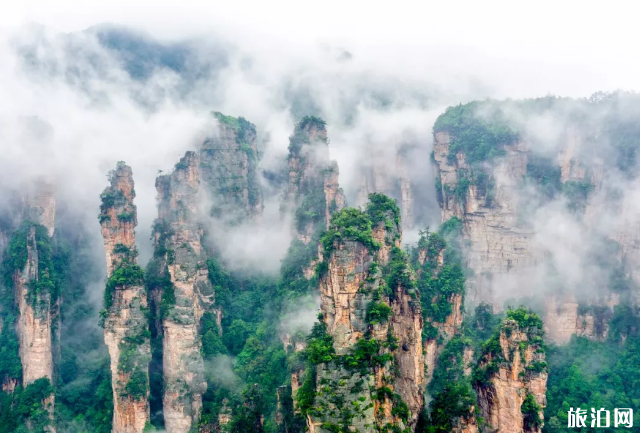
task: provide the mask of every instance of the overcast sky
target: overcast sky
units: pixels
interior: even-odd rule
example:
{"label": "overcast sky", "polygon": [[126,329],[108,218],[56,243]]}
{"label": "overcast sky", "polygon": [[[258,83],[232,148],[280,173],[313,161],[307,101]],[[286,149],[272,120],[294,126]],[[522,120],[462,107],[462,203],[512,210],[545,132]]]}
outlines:
{"label": "overcast sky", "polygon": [[31,22],[41,23],[63,32],[77,31],[104,22],[118,23],[143,29],[160,38],[175,39],[215,35],[234,42],[257,55],[266,55],[275,62],[296,55],[302,60],[310,49],[319,43],[343,46],[362,61],[377,69],[402,70],[405,74],[449,86],[460,76],[473,76],[496,97],[521,97],[545,95],[549,93],[567,96],[586,96],[598,90],[638,90],[640,77],[640,57],[636,54],[639,32],[636,20],[638,7],[635,2],[540,1],[532,2],[495,1],[396,1],[392,2],[331,0],[314,2],[280,1],[113,0],[80,2],[76,0],[23,0],[19,2],[3,2],[0,24],[5,30]]}
{"label": "overcast sky", "polygon": [[[606,8],[582,1],[551,2],[475,1],[281,1],[111,0],[107,1],[49,0],[0,1],[0,149],[0,185],[45,174],[57,180],[58,194],[67,194],[87,216],[87,224],[97,230],[96,215],[100,191],[106,186],[105,175],[121,158],[132,164],[138,197],[140,239],[146,239],[156,213],[154,180],[158,170],[169,170],[187,149],[194,148],[211,110],[244,117],[257,124],[259,136],[269,143],[261,167],[271,168],[286,155],[289,135],[294,127],[286,94],[291,87],[302,94],[307,90],[328,121],[332,158],[339,160],[341,184],[351,200],[360,182],[358,166],[373,153],[389,164],[388,173],[395,172],[395,147],[408,140],[423,147],[410,161],[419,178],[433,182],[432,168],[428,160],[433,122],[446,106],[479,98],[517,98],[553,95],[582,97],[597,91],[640,90],[640,56],[635,55],[640,34],[633,2],[607,2]],[[121,68],[119,61],[92,38],[79,32],[102,23],[128,27],[167,42],[193,40],[230,47],[228,65],[214,81],[199,83],[195,93],[202,100],[184,102],[169,98],[177,79],[172,71],[156,70],[153,79],[141,84],[130,78]],[[59,71],[82,71],[84,82],[72,84],[63,76],[25,74],[16,46],[33,42],[39,62]],[[377,107],[365,98],[372,89],[381,91],[382,99],[391,99],[391,107]],[[158,103],[152,113],[144,110],[131,95],[141,95]],[[359,115],[353,123],[346,122],[345,107]],[[339,60],[345,50],[353,56],[349,62]],[[436,219],[440,214],[433,200],[429,205]],[[75,53],[96,52],[96,58],[79,56]],[[75,33],[73,38],[58,38],[58,33]],[[431,193],[433,188],[427,184],[420,188]],[[101,60],[98,70],[90,61]],[[421,103],[425,94],[430,104]]]}

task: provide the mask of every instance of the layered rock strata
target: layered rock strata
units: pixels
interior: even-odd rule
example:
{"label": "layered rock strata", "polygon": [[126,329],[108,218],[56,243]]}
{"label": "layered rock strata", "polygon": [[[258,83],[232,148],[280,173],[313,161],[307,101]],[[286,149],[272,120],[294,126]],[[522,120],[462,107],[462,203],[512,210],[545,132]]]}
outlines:
{"label": "layered rock strata", "polygon": [[305,117],[296,126],[293,134],[290,139],[288,162],[288,185],[284,197],[282,208],[284,212],[294,214],[295,218],[296,232],[298,239],[307,244],[314,238],[317,242],[318,233],[327,228],[330,220],[330,215],[344,207],[345,201],[343,190],[339,187],[338,178],[339,174],[337,163],[330,160],[327,133],[324,120],[313,117]]}
{"label": "layered rock strata", "polygon": [[263,207],[263,199],[257,169],[259,154],[255,125],[241,117],[235,118],[218,113],[214,113],[218,126],[216,133],[204,140],[199,148],[199,162],[200,180],[211,201],[211,213],[214,217],[223,219],[226,223],[235,224],[248,218],[256,220],[262,213]]}
{"label": "layered rock strata", "polygon": [[105,250],[107,276],[108,280],[105,296],[105,310],[103,318],[104,337],[111,359],[111,370],[114,407],[112,433],[141,433],[150,419],[149,408],[149,381],[148,372],[150,357],[150,347],[146,314],[147,308],[147,295],[144,283],[142,270],[137,266],[137,252],[135,242],[135,228],[137,224],[137,212],[134,203],[135,194],[133,177],[131,168],[119,162],[117,168],[109,174],[110,184],[101,195],[102,200],[100,221]]}
{"label": "layered rock strata", "polygon": [[520,322],[509,317],[504,320],[500,330],[490,341],[483,346],[485,350],[476,368],[474,386],[478,399],[479,411],[489,431],[499,433],[514,433],[531,432],[540,433],[543,423],[543,410],[546,405],[547,370],[544,351],[542,347],[542,325],[538,318],[537,323]]}
{"label": "layered rock strata", "polygon": [[[334,239],[331,253],[325,252],[326,270],[320,279],[322,325],[330,338],[335,355],[330,362],[316,364],[315,382],[317,386],[313,405],[307,412],[309,430],[317,433],[328,432],[333,424],[357,431],[370,431],[395,426],[401,429],[414,426],[423,404],[424,378],[424,363],[421,338],[423,321],[419,298],[410,268],[398,246],[400,241],[399,210],[394,206],[395,210],[384,213],[382,220],[371,218],[375,228],[371,233],[371,242],[364,242],[350,238],[344,227],[331,225],[329,233],[341,233]],[[335,217],[339,220],[347,215],[357,217],[358,210],[346,209]],[[380,216],[373,210],[380,202],[369,204],[371,214]]]}
{"label": "layered rock strata", "polygon": [[198,205],[200,185],[199,158],[195,152],[187,152],[171,174],[158,177],[156,181],[159,216],[156,225],[156,254],[162,263],[161,270],[170,279],[170,284],[164,287],[161,297],[161,307],[163,343],[163,353],[162,357],[164,384],[163,407],[166,430],[172,433],[187,433],[198,424],[202,403],[202,395],[206,389],[199,331],[199,323],[204,312],[213,310],[214,292],[210,282],[201,241],[202,231],[199,224]]}

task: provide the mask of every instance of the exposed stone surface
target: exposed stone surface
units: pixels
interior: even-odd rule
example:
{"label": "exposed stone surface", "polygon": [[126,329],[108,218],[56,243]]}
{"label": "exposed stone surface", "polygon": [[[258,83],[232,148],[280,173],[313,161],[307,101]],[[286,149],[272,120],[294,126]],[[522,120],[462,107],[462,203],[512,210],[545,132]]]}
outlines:
{"label": "exposed stone surface", "polygon": [[520,143],[505,147],[506,155],[495,167],[492,174],[495,184],[492,192],[470,185],[463,200],[451,192],[457,187],[459,170],[469,170],[464,154],[458,153],[454,162],[450,163],[448,158],[451,138],[447,132],[435,133],[434,153],[437,175],[441,182],[442,212],[444,222],[454,216],[463,221],[463,233],[469,244],[465,256],[468,266],[475,271],[475,277],[468,280],[468,294],[474,302],[486,301],[491,302],[496,301],[492,292],[492,276],[506,274],[513,269],[524,269],[537,263],[532,246],[533,230],[521,223],[519,212],[521,205],[517,188],[526,172],[527,162],[526,144]]}
{"label": "exposed stone surface", "polygon": [[287,190],[285,192],[282,211],[295,214],[297,237],[307,245],[318,231],[327,228],[330,221],[330,215],[345,206],[344,194],[338,183],[338,167],[336,162],[330,160],[326,127],[320,119],[306,118],[296,125],[294,132],[290,139],[288,162],[289,173]]}
{"label": "exposed stone surface", "polygon": [[484,353],[478,365],[478,369],[485,369],[486,379],[484,383],[474,383],[474,387],[478,396],[480,414],[488,425],[489,432],[504,433],[540,432],[542,425],[530,429],[525,428],[525,420],[521,407],[527,395],[531,394],[536,403],[540,406],[539,417],[543,420],[543,410],[546,405],[546,389],[547,377],[544,351],[540,347],[541,340],[533,341],[539,333],[532,333],[530,329],[521,329],[515,320],[505,319],[499,334],[499,351]]}
{"label": "exposed stone surface", "polygon": [[[425,338],[423,342],[423,346],[425,366],[425,383],[427,387],[430,383],[437,366],[438,358],[446,345],[454,336],[460,332],[463,316],[462,302],[463,298],[461,294],[454,293],[447,297],[447,301],[451,306],[451,312],[446,318],[444,322],[440,323],[427,318],[428,323],[437,330],[437,335],[433,338]],[[438,275],[444,264],[444,248],[439,250],[435,256],[431,259],[436,263],[432,273],[434,277]],[[421,248],[418,252],[418,265],[423,266],[427,263],[428,255],[426,248]],[[424,269],[419,266],[416,271],[419,278],[423,275]],[[432,303],[438,302],[436,296],[432,301]]]}
{"label": "exposed stone surface", "polygon": [[51,325],[51,302],[49,293],[43,294],[31,303],[29,299],[29,283],[39,279],[39,273],[38,252],[36,244],[36,232],[35,227],[31,227],[28,232],[27,243],[27,262],[23,271],[14,275],[14,283],[16,299],[19,307],[18,330],[18,335],[20,343],[20,354],[23,370],[23,387],[40,378],[45,377],[52,381],[53,377],[52,338]]}
{"label": "exposed stone surface", "polygon": [[580,305],[573,296],[562,297],[558,296],[548,297],[545,303],[544,330],[548,339],[557,344],[567,344],[573,335],[584,337],[595,340],[603,341],[608,337],[609,321],[613,315],[613,307],[620,304],[620,296],[616,294],[610,294],[606,300],[594,300]]}
{"label": "exposed stone surface", "polygon": [[[147,295],[142,280],[134,283],[107,285],[107,290],[110,291],[111,305],[106,306],[107,310],[104,320],[104,338],[110,354],[112,383],[114,405],[112,433],[141,433],[149,420],[148,385],[148,370],[150,358],[150,347],[147,333],[147,322],[145,313],[147,306]],[[135,242],[135,227],[137,223],[136,207],[133,203],[135,196],[132,172],[129,166],[119,163],[117,168],[110,173],[110,184],[101,195],[103,201],[100,218],[107,268],[107,275],[111,278],[114,274],[137,265],[137,256]],[[133,396],[128,386],[132,381],[138,384],[142,381],[143,392],[137,391]],[[127,362],[123,362],[123,351],[126,351]]]}
{"label": "exposed stone surface", "polygon": [[[384,285],[381,268],[385,268],[390,259],[390,249],[400,241],[400,231],[398,225],[385,229],[385,223],[379,223],[373,231],[373,237],[382,247],[377,251],[372,251],[359,241],[344,239],[334,242],[334,249],[330,254],[326,273],[320,279],[322,320],[333,340],[333,348],[338,356],[348,356],[366,339],[376,339],[382,352],[392,355],[396,369],[392,369],[390,363],[383,363],[368,369],[364,366],[349,369],[335,361],[318,365],[316,373],[317,392],[313,408],[308,415],[308,429],[317,433],[329,432],[327,425],[343,423],[340,412],[346,410],[352,413],[347,423],[355,431],[368,431],[392,425],[413,427],[423,406],[424,378],[424,362],[421,337],[423,322],[419,296],[413,288],[405,287],[401,284],[392,288],[393,296],[382,295],[377,301],[374,296]],[[375,323],[368,323],[367,309],[370,302],[383,302],[390,306],[391,312],[389,319]],[[393,408],[405,403],[409,411],[406,425],[399,417]]]}
{"label": "exposed stone surface", "polygon": [[200,180],[211,201],[212,215],[232,224],[247,218],[257,219],[262,213],[263,207],[263,199],[257,171],[259,156],[255,126],[241,117],[236,119],[219,113],[215,113],[219,127],[215,134],[204,140],[199,149],[199,162]]}
{"label": "exposed stone surface", "polygon": [[363,158],[369,158],[368,162],[360,167],[360,171],[358,175],[360,180],[357,193],[357,205],[366,205],[368,194],[376,192],[384,194],[397,200],[400,206],[403,224],[404,229],[409,229],[413,228],[414,222],[414,198],[413,187],[409,173],[406,165],[405,156],[398,150],[395,156],[395,161],[394,170],[390,170],[389,156],[382,153],[373,151],[371,155],[362,155]]}
{"label": "exposed stone surface", "polygon": [[[174,298],[162,322],[163,334],[163,358],[164,392],[163,401],[166,430],[171,433],[186,433],[197,424],[202,404],[202,395],[206,389],[201,351],[201,340],[198,332],[199,322],[205,311],[211,310],[214,302],[214,292],[209,280],[201,242],[202,234],[197,213],[200,178],[198,156],[193,152],[187,152],[177,165],[172,174],[158,177],[156,183],[159,200],[159,223],[163,229],[156,233],[156,252],[160,247],[164,251],[163,260],[171,280]],[[163,299],[168,299],[166,290]]]}

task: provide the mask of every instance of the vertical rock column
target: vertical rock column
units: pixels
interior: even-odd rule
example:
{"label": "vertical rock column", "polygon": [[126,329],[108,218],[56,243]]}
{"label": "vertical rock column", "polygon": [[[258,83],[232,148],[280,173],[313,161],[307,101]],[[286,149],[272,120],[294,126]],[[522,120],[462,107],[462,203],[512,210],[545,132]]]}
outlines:
{"label": "vertical rock column", "polygon": [[202,186],[207,190],[208,197],[212,202],[212,215],[223,220],[227,223],[233,224],[248,218],[256,220],[261,216],[264,205],[257,169],[259,158],[256,130],[255,126],[242,117],[235,118],[218,113],[214,113],[219,125],[217,133],[205,139],[199,150],[199,168]]}
{"label": "vertical rock column", "polygon": [[539,433],[543,425],[543,410],[546,405],[547,366],[542,341],[542,322],[538,316],[521,308],[514,311],[509,311],[499,330],[488,342],[483,345],[484,352],[474,373],[474,388],[477,394],[480,414],[491,429],[497,433],[513,433],[530,432]]}
{"label": "vertical rock column", "polygon": [[316,363],[316,394],[311,408],[306,410],[309,429],[316,433],[327,432],[338,426],[359,431],[412,428],[423,405],[424,375],[421,335],[423,323],[419,295],[415,289],[414,278],[406,257],[400,249],[399,209],[391,200],[381,194],[371,194],[366,215],[355,209],[345,209],[337,215],[327,235],[335,235],[331,251],[325,251],[326,267],[320,278],[322,320],[324,329],[335,353],[330,360],[325,356]]}
{"label": "vertical rock column", "polygon": [[159,196],[159,221],[164,233],[156,234],[156,252],[161,249],[172,286],[164,289],[162,297],[163,359],[164,392],[163,401],[165,427],[169,433],[187,433],[197,425],[202,405],[202,395],[206,390],[200,336],[198,331],[200,318],[214,304],[214,293],[209,279],[201,243],[201,230],[198,223],[199,157],[193,152],[187,152],[177,165],[172,174],[157,177],[156,186]]}
{"label": "vertical rock column", "polygon": [[[18,325],[19,353],[22,365],[23,384],[24,388],[40,379],[45,378],[52,382],[53,376],[53,351],[52,318],[53,288],[49,276],[53,269],[46,265],[51,265],[50,258],[43,264],[40,259],[37,242],[46,237],[48,242],[48,234],[43,226],[29,226],[26,238],[27,262],[21,273],[17,270],[14,279],[14,285],[19,311]],[[43,401],[44,408],[48,411],[50,420],[54,418],[54,397],[53,393]],[[46,431],[55,432],[54,426],[48,425]]]}
{"label": "vertical rock column", "polygon": [[[51,258],[50,237],[54,232],[55,196],[52,184],[40,182],[30,191],[24,217],[28,221],[13,236],[25,237],[18,242],[26,242],[26,260],[23,269],[15,271],[13,279],[16,301],[19,312],[17,331],[20,345],[19,351],[22,367],[22,380],[24,388],[43,377],[53,382],[53,365],[54,327],[53,322],[57,315],[58,289],[53,278],[53,264]],[[54,414],[54,395],[52,394],[42,402],[52,422]],[[54,426],[48,425],[46,431],[55,432]]]}
{"label": "vertical rock column", "polygon": [[[320,235],[329,225],[332,215],[345,206],[345,196],[339,185],[339,171],[337,162],[330,159],[326,126],[324,121],[315,117],[304,117],[295,127],[293,134],[290,138],[288,162],[289,178],[282,209],[294,215],[295,223],[295,234],[298,240],[313,250],[300,278],[311,280],[315,273],[315,264],[323,259],[319,243]],[[300,386],[304,370],[296,365],[291,371],[291,386],[294,408],[298,414],[295,396]],[[286,351],[290,341],[290,335],[280,335]],[[306,343],[298,342],[292,346],[297,353],[304,348]]]}
{"label": "vertical rock column", "polygon": [[285,210],[295,214],[295,222],[297,238],[307,245],[313,240],[317,241],[319,233],[328,227],[331,214],[343,208],[345,204],[344,194],[338,183],[339,173],[337,163],[330,160],[326,127],[324,121],[315,117],[305,117],[296,126],[293,134],[290,138],[288,162],[289,174],[289,181],[283,204]]}
{"label": "vertical rock column", "polygon": [[141,433],[149,419],[149,388],[148,369],[150,357],[149,335],[146,317],[147,299],[142,270],[137,266],[137,253],[135,243],[135,228],[137,224],[136,206],[132,203],[135,197],[134,185],[131,168],[119,162],[117,168],[109,174],[110,184],[101,195],[102,201],[100,217],[101,230],[104,241],[108,280],[105,295],[105,308],[102,312],[105,342],[110,353],[114,407],[112,433]]}

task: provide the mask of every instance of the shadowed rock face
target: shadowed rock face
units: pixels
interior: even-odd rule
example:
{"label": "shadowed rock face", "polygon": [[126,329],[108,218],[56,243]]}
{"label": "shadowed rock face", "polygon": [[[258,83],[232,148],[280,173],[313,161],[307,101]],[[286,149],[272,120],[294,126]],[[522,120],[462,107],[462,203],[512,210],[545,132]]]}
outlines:
{"label": "shadowed rock face", "polygon": [[[545,173],[555,173],[555,188],[564,191],[577,184],[589,186],[581,205],[564,213],[588,238],[616,245],[616,251],[610,254],[594,251],[594,255],[610,255],[607,260],[614,261],[624,268],[629,277],[636,279],[640,233],[628,210],[633,206],[629,203],[620,203],[620,218],[605,235],[606,241],[599,240],[601,226],[612,226],[612,204],[606,201],[606,178],[601,158],[590,159],[588,167],[583,161],[588,134],[573,127],[567,127],[560,137],[560,151],[548,158],[542,158],[532,151],[526,137],[521,137],[514,142],[502,145],[503,155],[491,161],[483,161],[480,168],[467,163],[467,155],[460,151],[453,157],[450,153],[455,138],[445,131],[436,132],[433,156],[440,188],[438,192],[444,221],[457,216],[463,223],[463,234],[466,239],[465,255],[466,265],[474,271],[474,276],[468,279],[468,298],[472,303],[487,302],[499,310],[506,299],[530,296],[534,294],[544,295],[546,329],[551,340],[559,344],[566,344],[573,334],[601,340],[607,336],[607,321],[610,316],[604,309],[612,310],[619,300],[615,293],[603,293],[602,286],[608,282],[585,279],[581,284],[578,300],[572,289],[551,291],[551,283],[540,280],[554,274],[548,265],[553,248],[548,245],[544,228],[539,228],[533,218],[536,212],[552,201],[539,190],[533,191],[537,176],[553,176]],[[474,170],[488,176],[484,183],[475,180],[464,186],[463,178],[473,177]],[[588,260],[586,252],[589,248],[603,249],[593,242],[585,239],[580,261]],[[572,249],[559,237],[560,248]],[[556,196],[554,200],[570,200],[564,196]],[[540,165],[543,159],[548,166]],[[587,308],[578,308],[578,303]]]}
{"label": "shadowed rock face", "polygon": [[137,255],[135,243],[135,227],[137,223],[136,207],[133,203],[135,196],[134,185],[131,168],[120,162],[116,169],[110,173],[110,184],[101,195],[102,201],[100,220],[105,250],[108,277],[106,303],[106,314],[104,318],[104,337],[111,359],[111,369],[114,406],[112,433],[141,433],[149,420],[148,385],[148,369],[150,357],[150,350],[145,312],[147,305],[147,295],[141,271],[137,266]]}
{"label": "shadowed rock face", "polygon": [[391,170],[388,155],[374,153],[370,155],[362,155],[363,158],[369,158],[366,164],[359,169],[359,182],[357,196],[357,205],[366,205],[368,194],[375,193],[381,193],[397,199],[400,206],[403,224],[404,229],[411,229],[414,225],[414,195],[413,186],[407,164],[406,158],[399,149],[395,157],[395,164]]}
{"label": "shadowed rock face", "polygon": [[161,300],[168,306],[162,317],[164,394],[163,401],[165,425],[168,432],[185,433],[198,423],[202,402],[202,395],[206,389],[200,337],[198,330],[200,320],[204,312],[212,308],[214,301],[214,292],[210,283],[201,242],[202,233],[198,221],[198,195],[200,186],[199,157],[193,152],[187,152],[177,165],[172,174],[158,177],[156,183],[159,199],[159,222],[163,227],[161,232],[156,231],[156,250],[163,249],[162,262],[171,281],[170,294],[165,287]]}
{"label": "shadowed rock face", "polygon": [[[349,413],[347,424],[356,431],[369,431],[387,426],[413,427],[423,406],[424,378],[424,363],[421,338],[423,322],[419,296],[412,283],[413,275],[398,247],[400,243],[399,212],[396,206],[395,213],[386,215],[385,221],[377,222],[371,233],[372,245],[350,239],[346,232],[334,239],[332,251],[324,256],[327,261],[326,271],[320,279],[322,323],[331,339],[335,357],[330,362],[317,364],[315,381],[317,387],[312,409],[307,411],[309,430],[319,433],[329,432],[329,425],[343,425],[346,408]],[[349,360],[366,347],[377,347],[372,359],[386,359],[386,361],[363,360],[350,365]],[[393,268],[405,277],[389,279],[391,286],[385,289]],[[374,306],[384,312],[384,318],[375,319],[377,313],[370,312]],[[332,224],[330,230],[342,230]]]}
{"label": "shadowed rock face", "polygon": [[[57,315],[57,294],[53,294],[53,284],[49,277],[54,271],[51,263],[50,252],[48,245],[48,230],[42,225],[28,225],[26,230],[18,230],[13,236],[26,237],[26,262],[22,270],[16,270],[13,276],[14,293],[19,313],[17,324],[17,334],[19,342],[19,354],[22,366],[22,384],[25,388],[40,379],[45,378],[52,382],[53,376],[53,347],[56,336],[52,333],[54,320],[58,320]],[[43,408],[48,412],[50,422],[54,421],[54,408],[55,398],[52,394],[42,401]],[[9,380],[3,384],[3,390],[13,391],[18,382]],[[55,428],[51,424],[45,427],[46,432],[55,432]],[[46,242],[47,247],[39,247]],[[18,242],[24,242],[23,238]]]}
{"label": "shadowed rock face", "polygon": [[330,220],[330,215],[344,207],[345,203],[344,195],[338,183],[338,167],[336,161],[330,161],[327,134],[324,122],[316,118],[305,118],[296,125],[294,132],[290,139],[288,162],[289,174],[288,186],[284,197],[282,211],[295,214],[297,238],[307,245],[318,231],[327,228]]}
{"label": "shadowed rock face", "polygon": [[219,127],[217,132],[203,141],[199,150],[199,164],[200,180],[211,201],[211,212],[215,217],[220,218],[229,223],[234,223],[249,218],[256,220],[261,216],[264,205],[257,169],[259,154],[255,126],[243,118],[234,118],[215,113]]}
{"label": "shadowed rock face", "polygon": [[522,269],[535,263],[534,251],[532,247],[533,231],[518,222],[519,195],[517,191],[519,184],[526,172],[527,162],[526,148],[521,143],[505,147],[506,155],[494,169],[495,185],[495,192],[491,195],[473,185],[461,192],[463,199],[452,192],[457,188],[460,176],[460,170],[468,170],[469,166],[465,161],[465,155],[459,152],[452,162],[449,158],[451,138],[447,132],[439,132],[435,134],[434,153],[437,175],[443,189],[440,191],[443,221],[457,216],[463,223],[463,234],[470,241],[465,256],[468,266],[475,271],[477,278],[469,280],[468,295],[475,301],[494,302],[489,275],[507,274],[511,269]]}
{"label": "shadowed rock face", "polygon": [[[494,336],[491,344],[485,346],[486,350],[478,364],[478,371],[482,372],[482,379],[476,379],[473,386],[477,394],[480,414],[493,432],[502,433],[540,432],[543,424],[543,410],[546,405],[546,391],[547,377],[545,355],[541,345],[541,329],[531,327],[523,329],[516,320],[505,319],[498,335]],[[535,402],[538,422],[533,422],[534,414],[526,412],[525,399],[531,399]]]}

